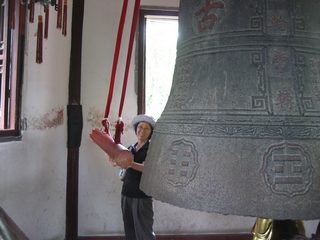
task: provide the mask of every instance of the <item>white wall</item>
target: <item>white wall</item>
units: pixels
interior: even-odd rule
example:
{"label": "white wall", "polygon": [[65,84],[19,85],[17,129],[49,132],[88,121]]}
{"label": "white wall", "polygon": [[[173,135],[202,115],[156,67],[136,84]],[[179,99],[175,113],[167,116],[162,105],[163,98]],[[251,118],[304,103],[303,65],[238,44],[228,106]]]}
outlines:
{"label": "white wall", "polygon": [[[25,77],[23,88],[22,116],[28,119],[28,130],[23,132],[22,141],[0,143],[0,205],[27,235],[31,240],[61,240],[65,237],[66,174],[67,150],[66,146],[67,126],[66,108],[68,101],[68,90],[70,53],[71,11],[72,1],[69,0],[68,34],[65,38],[55,27],[56,13],[52,10],[50,16],[49,39],[44,41],[44,62],[40,65],[35,63],[36,23],[28,25],[28,29],[25,68]],[[113,167],[107,160],[103,151],[90,140],[89,135],[93,128],[99,127],[105,110],[119,18],[123,1],[113,0],[86,0],[85,11],[83,45],[81,103],[83,107],[84,126],[80,154],[79,187],[79,236],[123,234],[120,205],[121,182],[117,179],[118,169]],[[168,233],[216,233],[249,232],[254,222],[254,218],[203,213],[182,209],[155,200],[155,230],[157,234]],[[123,113],[126,130],[122,138],[125,147],[135,141],[135,137],[129,126],[132,118],[137,113],[135,83],[135,66],[131,66],[126,98]],[[130,29],[130,20],[126,23],[123,39],[123,45],[120,57],[113,101],[109,118],[113,126],[117,116]],[[160,4],[164,6],[177,7],[179,0],[142,0],[140,4],[149,6]],[[309,236],[315,231],[318,221],[307,221],[306,225]],[[129,1],[127,20],[132,19],[133,1]],[[40,13],[40,8],[36,7],[35,17]],[[134,63],[134,52],[132,56],[132,63]]]}
{"label": "white wall", "polygon": [[[70,20],[68,24],[68,34],[65,38],[56,27],[56,13],[51,7],[49,34],[49,38],[43,42],[44,51],[42,64],[36,64],[36,47],[37,17],[42,9],[36,3],[35,14],[35,23],[29,24],[26,35],[25,66],[22,106],[22,118],[27,118],[28,124],[28,130],[23,132],[22,141],[0,143],[0,205],[25,233],[30,239],[35,240],[55,239],[60,240],[64,238],[65,232],[66,178],[66,161],[67,157],[66,140],[66,108],[68,93],[70,38]],[[68,15],[71,20],[71,6]],[[73,1],[69,1],[70,7]]]}

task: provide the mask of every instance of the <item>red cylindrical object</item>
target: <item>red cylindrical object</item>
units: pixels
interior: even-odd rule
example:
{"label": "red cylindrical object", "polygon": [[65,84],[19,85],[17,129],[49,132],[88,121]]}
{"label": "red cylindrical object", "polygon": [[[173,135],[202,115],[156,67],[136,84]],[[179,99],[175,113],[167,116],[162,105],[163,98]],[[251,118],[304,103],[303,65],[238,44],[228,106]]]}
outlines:
{"label": "red cylindrical object", "polygon": [[124,169],[128,168],[133,161],[133,155],[127,148],[120,144],[116,144],[112,138],[107,134],[101,131],[101,130],[97,128],[91,131],[93,132],[90,134],[90,138],[104,151],[115,161],[117,165]]}

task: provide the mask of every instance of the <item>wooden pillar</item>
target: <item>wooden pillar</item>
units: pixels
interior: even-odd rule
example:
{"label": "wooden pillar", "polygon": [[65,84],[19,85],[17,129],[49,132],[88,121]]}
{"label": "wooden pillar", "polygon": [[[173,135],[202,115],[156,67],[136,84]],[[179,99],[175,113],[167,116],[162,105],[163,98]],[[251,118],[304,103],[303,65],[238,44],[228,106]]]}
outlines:
{"label": "wooden pillar", "polygon": [[84,0],[73,0],[72,15],[71,46],[70,60],[69,83],[68,114],[68,145],[67,168],[67,182],[66,205],[66,225],[65,240],[76,240],[78,237],[78,183],[79,161],[79,150],[81,142],[82,128],[82,109],[80,104],[81,82],[81,68],[82,46],[83,17],[84,11]]}

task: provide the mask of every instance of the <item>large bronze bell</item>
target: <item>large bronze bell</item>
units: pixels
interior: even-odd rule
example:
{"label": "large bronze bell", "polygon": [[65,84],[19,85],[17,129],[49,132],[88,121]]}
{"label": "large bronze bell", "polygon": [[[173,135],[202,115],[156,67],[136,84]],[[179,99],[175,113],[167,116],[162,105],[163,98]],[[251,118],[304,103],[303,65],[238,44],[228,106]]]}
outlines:
{"label": "large bronze bell", "polygon": [[156,199],[179,207],[201,211],[235,215],[259,217],[282,220],[286,219],[303,220],[320,219],[320,44],[320,0],[180,0],[179,29],[176,64],[171,92],[166,107],[156,124],[141,181],[141,189]]}

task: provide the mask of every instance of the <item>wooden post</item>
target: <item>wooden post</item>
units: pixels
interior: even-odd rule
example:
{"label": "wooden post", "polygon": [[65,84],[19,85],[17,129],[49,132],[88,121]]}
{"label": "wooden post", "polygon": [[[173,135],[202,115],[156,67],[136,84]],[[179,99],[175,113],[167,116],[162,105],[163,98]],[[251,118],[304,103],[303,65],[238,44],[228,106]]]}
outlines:
{"label": "wooden post", "polygon": [[71,42],[70,67],[69,76],[69,84],[68,127],[68,146],[67,167],[66,212],[66,225],[65,240],[77,240],[78,234],[78,183],[79,161],[79,149],[81,141],[82,127],[82,114],[80,102],[81,78],[81,67],[82,45],[83,18],[84,10],[84,0],[74,0],[72,10],[72,19]]}

